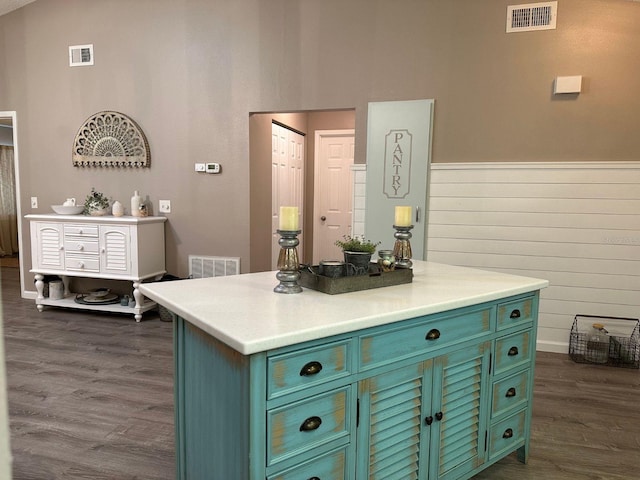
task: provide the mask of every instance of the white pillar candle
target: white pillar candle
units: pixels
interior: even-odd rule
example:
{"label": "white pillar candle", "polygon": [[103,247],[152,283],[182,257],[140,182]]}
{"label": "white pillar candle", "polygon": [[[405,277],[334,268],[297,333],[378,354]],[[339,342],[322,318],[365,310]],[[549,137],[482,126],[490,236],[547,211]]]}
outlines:
{"label": "white pillar candle", "polygon": [[411,218],[412,214],[412,210],[411,206],[395,206],[395,218],[394,225],[397,226],[403,226],[403,227],[412,225]]}
{"label": "white pillar candle", "polygon": [[299,224],[298,207],[290,206],[281,206],[279,214],[279,230],[286,231],[297,231],[299,228]]}

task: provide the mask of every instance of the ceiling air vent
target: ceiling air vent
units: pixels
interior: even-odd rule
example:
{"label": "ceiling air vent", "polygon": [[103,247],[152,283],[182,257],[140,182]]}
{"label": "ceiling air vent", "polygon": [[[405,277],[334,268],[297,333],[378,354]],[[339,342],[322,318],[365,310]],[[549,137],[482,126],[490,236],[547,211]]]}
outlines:
{"label": "ceiling air vent", "polygon": [[94,65],[93,45],[92,44],[88,45],[69,46],[69,61],[70,66],[85,66]]}
{"label": "ceiling air vent", "polygon": [[506,33],[540,30],[556,29],[557,1],[537,3],[507,6],[507,12]]}

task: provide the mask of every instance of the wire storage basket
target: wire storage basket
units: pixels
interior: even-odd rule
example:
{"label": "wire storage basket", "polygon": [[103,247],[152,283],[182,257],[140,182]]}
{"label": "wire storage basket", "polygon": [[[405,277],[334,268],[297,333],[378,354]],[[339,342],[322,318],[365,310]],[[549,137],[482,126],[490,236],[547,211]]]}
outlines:
{"label": "wire storage basket", "polygon": [[[608,317],[589,315],[576,315],[570,333],[569,355],[572,360],[578,363],[585,363],[600,364],[617,367],[633,368],[640,369],[640,321],[634,318]],[[604,337],[606,343],[601,343]]]}

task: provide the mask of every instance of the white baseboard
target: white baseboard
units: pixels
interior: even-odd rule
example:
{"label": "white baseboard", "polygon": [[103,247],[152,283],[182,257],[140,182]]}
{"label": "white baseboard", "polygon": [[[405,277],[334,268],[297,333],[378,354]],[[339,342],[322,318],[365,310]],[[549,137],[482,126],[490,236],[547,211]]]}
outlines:
{"label": "white baseboard", "polygon": [[561,342],[543,341],[537,340],[536,350],[538,351],[556,353],[561,353],[568,354],[569,350],[569,345],[565,342]]}

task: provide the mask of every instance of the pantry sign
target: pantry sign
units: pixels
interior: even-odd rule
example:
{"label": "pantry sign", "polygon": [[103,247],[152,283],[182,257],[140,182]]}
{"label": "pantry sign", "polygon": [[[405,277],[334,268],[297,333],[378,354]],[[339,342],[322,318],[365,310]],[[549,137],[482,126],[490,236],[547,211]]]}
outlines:
{"label": "pantry sign", "polygon": [[383,183],[383,192],[386,197],[390,199],[404,199],[410,192],[410,186],[412,154],[412,134],[406,129],[390,130],[385,137],[385,145]]}

